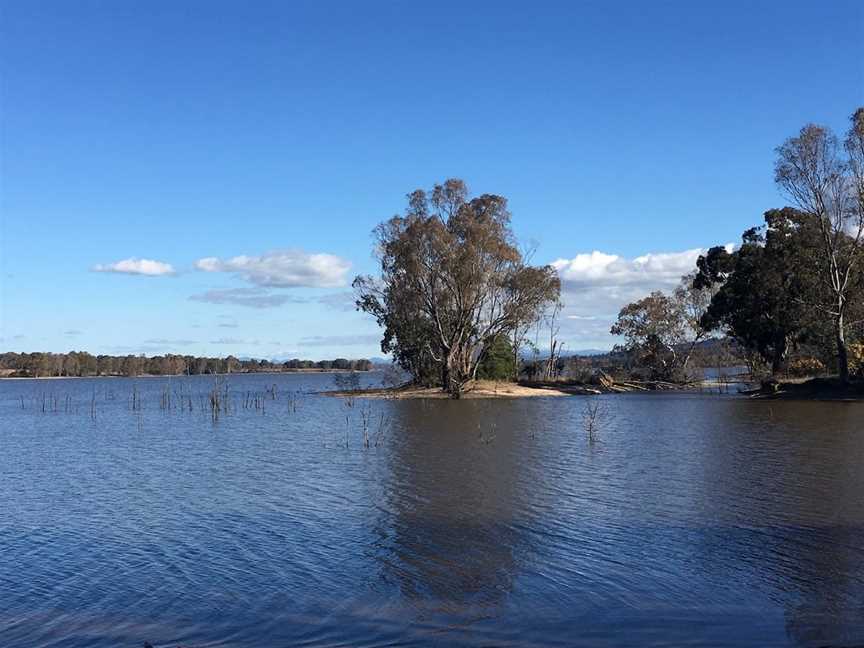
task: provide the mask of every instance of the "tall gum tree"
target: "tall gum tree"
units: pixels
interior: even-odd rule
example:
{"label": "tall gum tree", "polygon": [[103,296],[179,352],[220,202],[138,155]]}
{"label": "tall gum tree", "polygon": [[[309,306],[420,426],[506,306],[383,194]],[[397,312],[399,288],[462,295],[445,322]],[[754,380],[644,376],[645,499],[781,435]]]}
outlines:
{"label": "tall gum tree", "polygon": [[864,253],[862,249],[864,229],[864,106],[854,112],[842,149],[836,136],[826,127],[810,124],[803,127],[797,137],[788,138],[778,149],[775,170],[775,181],[800,210],[816,220],[820,232],[822,252],[818,267],[824,281],[832,296],[831,303],[823,310],[832,320],[836,345],[838,373],[842,382],[849,382],[849,366],[846,334],[850,292],[854,286]]}
{"label": "tall gum tree", "polygon": [[499,336],[510,336],[516,328],[539,318],[546,305],[560,297],[560,282],[553,267],[528,265],[519,251],[511,229],[506,199],[489,193],[470,199],[465,182],[452,178],[426,192],[420,189],[408,195],[408,206],[404,214],[390,219],[375,228],[376,251],[381,267],[380,277],[358,276],[354,282],[358,309],[374,315],[385,331],[381,350],[392,353],[401,366],[410,372],[417,382],[436,382],[454,398],[459,398],[468,384],[476,378],[478,366],[485,353]]}

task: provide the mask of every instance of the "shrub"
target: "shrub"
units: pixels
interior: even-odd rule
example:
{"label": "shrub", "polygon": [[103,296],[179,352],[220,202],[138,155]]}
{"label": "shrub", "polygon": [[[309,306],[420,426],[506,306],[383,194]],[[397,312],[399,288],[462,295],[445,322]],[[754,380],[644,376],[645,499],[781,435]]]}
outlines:
{"label": "shrub", "polygon": [[848,344],[849,364],[850,372],[860,377],[864,377],[864,341],[861,341]]}
{"label": "shrub", "polygon": [[485,352],[478,366],[477,377],[481,379],[505,381],[513,379],[515,368],[513,348],[510,342],[506,336],[498,336]]}
{"label": "shrub", "polygon": [[789,375],[799,377],[813,376],[825,373],[826,368],[822,361],[813,357],[802,357],[796,358],[789,362],[787,370]]}

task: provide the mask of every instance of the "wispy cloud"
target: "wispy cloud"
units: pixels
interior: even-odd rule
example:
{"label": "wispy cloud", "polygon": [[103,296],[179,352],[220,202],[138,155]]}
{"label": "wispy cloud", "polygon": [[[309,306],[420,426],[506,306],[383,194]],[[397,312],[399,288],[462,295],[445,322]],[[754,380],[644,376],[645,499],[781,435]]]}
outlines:
{"label": "wispy cloud", "polygon": [[300,339],[297,346],[306,347],[329,346],[339,347],[342,346],[355,346],[376,344],[380,342],[381,336],[377,334],[369,335],[343,335],[321,336],[308,336]]}
{"label": "wispy cloud", "polygon": [[[193,295],[188,298],[193,301],[215,304],[229,304],[261,309],[278,307],[288,303],[306,303],[305,299],[290,295],[273,293],[262,288],[250,287],[243,288],[219,289],[209,290],[203,293]],[[218,326],[229,328],[233,326],[229,323],[223,323]]]}
{"label": "wispy cloud", "polygon": [[210,257],[200,259],[194,264],[197,269],[208,272],[221,272],[232,273],[257,286],[282,288],[305,287],[323,288],[344,286],[346,282],[346,275],[351,266],[350,262],[337,256],[324,253],[309,253],[299,250],[276,250],[257,256],[249,256],[243,255],[225,259]]}
{"label": "wispy cloud", "polygon": [[354,293],[349,291],[343,291],[324,295],[317,298],[318,303],[320,303],[336,310],[344,312],[349,312],[357,310],[355,305],[356,297]]}
{"label": "wispy cloud", "polygon": [[64,331],[64,335],[67,336],[78,336],[82,334],[82,331],[73,329],[68,330]]}
{"label": "wispy cloud", "polygon": [[193,340],[181,339],[153,338],[144,341],[144,344],[148,345],[171,346],[187,346],[196,344],[197,342]]}
{"label": "wispy cloud", "polygon": [[128,258],[123,260],[112,263],[95,265],[92,269],[95,272],[101,272],[151,276],[166,276],[175,274],[175,271],[171,264],[149,259]]}
{"label": "wispy cloud", "polygon": [[[217,322],[216,326],[220,328],[239,328],[239,322],[231,315],[223,314],[217,316]],[[267,291],[260,289],[256,289],[241,289],[245,291],[251,291],[251,295],[268,295]]]}
{"label": "wispy cloud", "polygon": [[224,345],[233,345],[256,346],[260,344],[259,340],[249,340],[236,338],[225,337],[210,341],[211,344]]}

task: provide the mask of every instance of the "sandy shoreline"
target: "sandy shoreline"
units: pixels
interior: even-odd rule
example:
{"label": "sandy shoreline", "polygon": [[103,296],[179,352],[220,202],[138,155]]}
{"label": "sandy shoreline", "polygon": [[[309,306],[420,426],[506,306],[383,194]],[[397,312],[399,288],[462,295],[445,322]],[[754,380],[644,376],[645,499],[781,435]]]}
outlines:
{"label": "sandy shoreline", "polygon": [[[514,383],[487,381],[477,381],[463,392],[462,399],[518,398],[531,397],[552,397],[569,396],[576,393],[548,387],[531,387]],[[437,387],[421,387],[410,386],[406,387],[370,389],[365,389],[353,391],[329,391],[320,393],[327,396],[378,399],[449,399],[449,395]]]}

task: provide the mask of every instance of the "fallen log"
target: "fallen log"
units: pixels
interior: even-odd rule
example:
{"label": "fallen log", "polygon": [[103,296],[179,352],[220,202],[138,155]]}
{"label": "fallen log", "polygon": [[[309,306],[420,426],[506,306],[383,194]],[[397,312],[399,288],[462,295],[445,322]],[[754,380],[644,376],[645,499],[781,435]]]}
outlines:
{"label": "fallen log", "polygon": [[648,387],[638,384],[631,382],[619,382],[614,384],[631,389],[641,391],[651,391]]}

